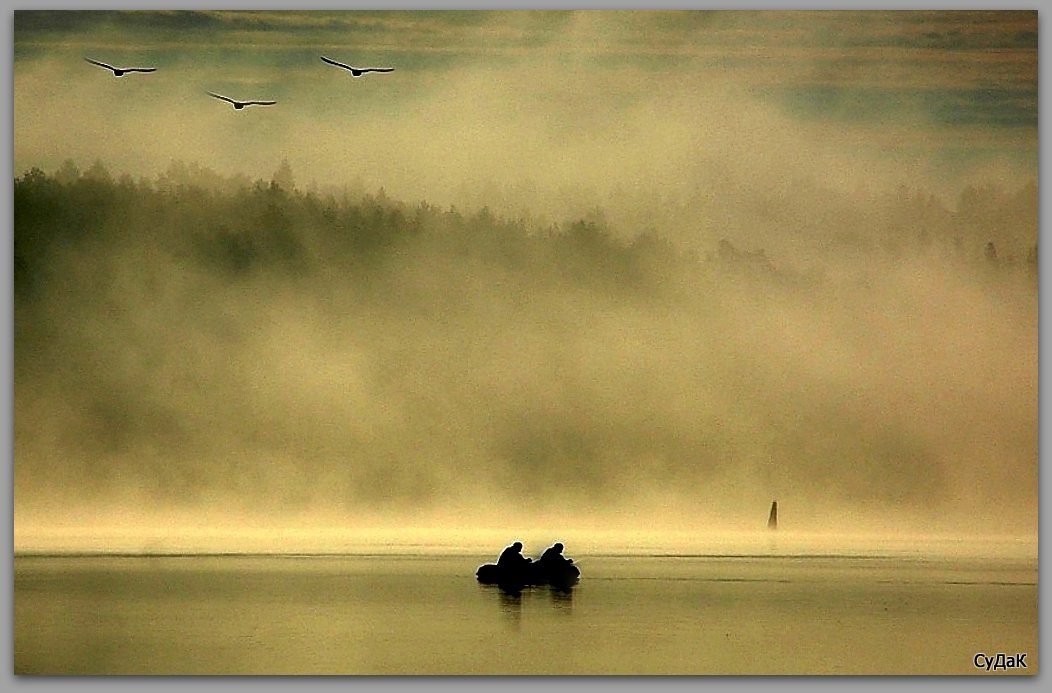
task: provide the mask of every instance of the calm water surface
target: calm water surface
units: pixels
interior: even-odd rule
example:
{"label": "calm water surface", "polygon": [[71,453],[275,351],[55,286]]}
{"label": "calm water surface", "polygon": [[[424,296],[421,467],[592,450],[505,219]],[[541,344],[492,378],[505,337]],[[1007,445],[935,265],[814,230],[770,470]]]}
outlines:
{"label": "calm water surface", "polygon": [[1037,674],[1037,560],[1022,558],[924,558],[915,556],[819,555],[775,556],[577,555],[584,577],[569,594],[535,587],[515,596],[475,582],[474,569],[490,555],[434,555],[423,549],[397,555],[231,556],[16,556],[14,593],[14,661],[16,674],[757,674],[801,673],[976,674],[975,653],[1027,653],[1028,668],[1013,673]]}

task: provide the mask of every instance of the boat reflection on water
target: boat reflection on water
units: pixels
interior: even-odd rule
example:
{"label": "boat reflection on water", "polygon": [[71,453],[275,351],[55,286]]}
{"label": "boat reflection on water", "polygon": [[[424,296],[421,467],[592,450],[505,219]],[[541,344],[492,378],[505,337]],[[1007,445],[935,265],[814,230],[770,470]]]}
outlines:
{"label": "boat reflection on water", "polygon": [[498,585],[480,585],[480,589],[495,592],[502,619],[508,627],[517,630],[521,628],[524,611],[531,611],[537,615],[546,612],[556,615],[556,619],[572,615],[574,589],[549,586],[535,586],[519,589],[511,589]]}
{"label": "boat reflection on water", "polygon": [[522,595],[518,592],[509,592],[498,588],[500,610],[502,615],[506,620],[508,624],[516,628],[521,627],[522,609]]}
{"label": "boat reflection on water", "polygon": [[568,588],[550,587],[549,590],[550,599],[553,605],[559,612],[568,613],[572,610],[573,602],[573,588]]}

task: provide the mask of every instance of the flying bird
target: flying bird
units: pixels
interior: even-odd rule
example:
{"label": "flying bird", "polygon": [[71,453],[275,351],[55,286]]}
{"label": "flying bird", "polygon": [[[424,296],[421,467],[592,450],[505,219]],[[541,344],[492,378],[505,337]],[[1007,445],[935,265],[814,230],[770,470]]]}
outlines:
{"label": "flying bird", "polygon": [[276,104],[276,101],[239,101],[217,94],[210,92],[206,92],[212,97],[223,100],[232,104],[235,109],[240,110],[247,106],[254,105],[267,106]]}
{"label": "flying bird", "polygon": [[107,69],[112,71],[115,77],[120,77],[129,72],[142,72],[146,73],[155,71],[157,68],[150,67],[148,68],[132,67],[119,68],[85,57],[84,60],[90,63]]}
{"label": "flying bird", "polygon": [[368,72],[377,72],[381,73],[394,71],[394,68],[379,68],[371,67],[357,68],[335,61],[324,56],[321,56],[321,60],[327,63],[350,71],[353,77],[359,77]]}

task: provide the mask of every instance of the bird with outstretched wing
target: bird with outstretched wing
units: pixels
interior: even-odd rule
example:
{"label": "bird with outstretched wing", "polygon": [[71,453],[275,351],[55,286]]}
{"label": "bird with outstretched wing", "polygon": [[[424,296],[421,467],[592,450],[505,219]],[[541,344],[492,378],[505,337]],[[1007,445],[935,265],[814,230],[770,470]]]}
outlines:
{"label": "bird with outstretched wing", "polygon": [[234,109],[240,110],[248,106],[255,105],[264,106],[275,105],[277,101],[261,101],[257,100],[247,101],[238,101],[222,95],[210,92],[205,92],[213,97],[231,103]]}
{"label": "bird with outstretched wing", "polygon": [[142,67],[126,67],[118,68],[105,63],[84,57],[84,60],[95,65],[112,71],[115,77],[120,77],[131,72],[140,72],[145,73],[154,72],[157,68],[150,67],[146,68]]}
{"label": "bird with outstretched wing", "polygon": [[344,69],[350,71],[353,77],[359,77],[366,73],[371,72],[384,73],[394,71],[395,68],[386,67],[382,68],[374,67],[364,67],[360,68],[351,66],[331,59],[321,55],[321,60],[327,63]]}

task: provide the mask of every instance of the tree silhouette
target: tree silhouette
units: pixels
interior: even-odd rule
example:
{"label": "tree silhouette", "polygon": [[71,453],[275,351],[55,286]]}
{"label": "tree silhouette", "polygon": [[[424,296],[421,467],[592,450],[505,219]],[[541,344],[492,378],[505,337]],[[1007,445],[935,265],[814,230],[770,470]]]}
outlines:
{"label": "tree silhouette", "polygon": [[272,177],[272,183],[286,192],[292,192],[295,188],[294,178],[291,166],[287,159],[282,159],[281,163],[275,172]]}

